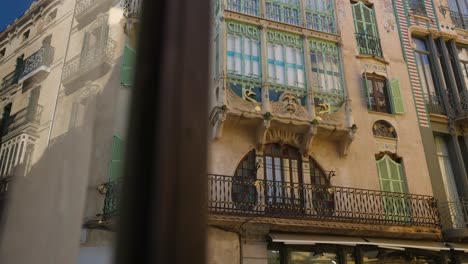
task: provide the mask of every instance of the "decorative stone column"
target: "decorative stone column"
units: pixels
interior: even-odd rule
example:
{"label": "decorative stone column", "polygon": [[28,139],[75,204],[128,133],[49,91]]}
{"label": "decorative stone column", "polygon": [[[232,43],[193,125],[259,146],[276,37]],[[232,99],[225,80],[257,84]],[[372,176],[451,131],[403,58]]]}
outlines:
{"label": "decorative stone column", "polygon": [[269,98],[269,86],[270,88],[269,82],[268,65],[268,61],[267,28],[266,24],[262,21],[260,28],[261,55],[262,83],[262,113],[264,114],[272,111]]}
{"label": "decorative stone column", "polygon": [[306,106],[308,113],[308,119],[311,121],[315,119],[316,117],[314,98],[314,93],[312,83],[312,67],[310,59],[309,60],[310,55],[310,51],[308,39],[306,34],[302,34],[303,40],[304,54],[306,77],[307,92],[306,97]]}

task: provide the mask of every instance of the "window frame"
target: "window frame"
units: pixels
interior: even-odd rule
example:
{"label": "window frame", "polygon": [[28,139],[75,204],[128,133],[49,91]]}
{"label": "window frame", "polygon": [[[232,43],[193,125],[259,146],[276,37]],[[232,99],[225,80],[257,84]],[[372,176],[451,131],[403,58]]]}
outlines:
{"label": "window frame", "polygon": [[[274,86],[276,85],[295,89],[304,92],[307,88],[306,69],[305,65],[306,63],[304,55],[304,47],[302,39],[297,35],[285,33],[277,31],[267,31],[268,35],[272,34],[274,35],[278,34],[283,36],[286,38],[295,38],[299,43],[297,44],[282,42],[278,40],[267,37],[267,41],[266,45],[267,49],[267,62],[269,82]],[[288,63],[287,48],[292,48],[294,52],[294,63]],[[295,81],[291,86],[289,83],[288,69],[294,69],[294,75]],[[283,83],[279,82],[277,71],[277,67],[282,67]],[[279,45],[281,47],[282,57],[277,59],[276,49]],[[272,73],[270,66],[275,67]],[[300,59],[300,64],[298,64],[298,54]],[[299,82],[302,77],[303,83]],[[270,53],[271,49],[273,54]]]}
{"label": "window frame", "polygon": [[[389,114],[393,114],[393,111],[390,98],[391,97],[389,89],[389,84],[386,78],[376,75],[370,74],[372,75],[365,74],[364,81],[366,82],[366,86],[368,95],[369,105],[369,110],[375,112],[385,113]],[[383,83],[384,87],[383,88],[384,96],[378,96],[378,91],[377,82]],[[376,102],[380,102],[380,98],[384,98],[385,104],[386,109],[382,109],[380,105]],[[369,80],[372,83],[372,87],[369,87]],[[372,98],[374,103],[372,105]],[[375,96],[371,96],[372,93]]]}
{"label": "window frame", "polygon": [[[317,78],[317,83],[323,84],[321,78],[324,78],[325,83],[325,87],[319,89],[321,86],[312,83],[312,89],[316,92],[327,94],[338,95],[341,97],[344,97],[344,90],[342,66],[341,54],[339,46],[335,43],[323,41],[321,40],[309,39],[309,59],[311,63],[311,70],[313,75],[316,74]],[[329,81],[330,75],[332,79],[333,78],[338,77],[338,82],[330,89]],[[322,58],[327,58],[322,60],[322,68],[317,67],[313,67],[318,65],[318,59],[319,52],[322,56]],[[336,60],[336,67],[337,72],[333,71],[333,69],[329,70],[327,66],[333,67],[333,62],[330,60]],[[326,49],[313,48],[319,46],[327,45]],[[316,56],[315,60],[317,63],[316,65],[314,62],[313,56]],[[324,97],[319,94],[318,98]],[[329,51],[331,47],[333,51]]]}
{"label": "window frame", "polygon": [[[337,27],[334,9],[333,0],[305,0],[304,8],[305,10],[305,19],[307,28],[324,32],[335,34],[337,33]],[[327,4],[322,4],[322,8],[323,7],[327,6],[326,11],[319,9],[320,3],[329,3]],[[319,23],[325,21],[330,24],[328,26],[324,26],[325,23]]]}
{"label": "window frame", "polygon": [[[352,8],[353,20],[357,45],[358,50],[360,54],[370,55],[374,55],[379,57],[383,57],[382,47],[381,46],[377,23],[373,6],[369,6],[360,1],[352,4]],[[369,22],[365,17],[365,10],[369,11]],[[358,20],[357,13],[358,8],[362,18]],[[373,32],[367,32],[369,28]],[[359,23],[362,23],[361,27],[360,28]],[[362,28],[362,30],[359,29]]]}
{"label": "window frame", "polygon": [[[232,76],[236,78],[248,79],[250,80],[259,82],[262,78],[262,58],[261,43],[259,34],[258,32],[256,37],[251,36],[247,36],[243,34],[227,30],[226,35],[226,49],[225,53],[226,57],[226,72],[228,76]],[[247,39],[250,43],[250,53],[252,53],[253,47],[256,46],[257,51],[257,55],[255,56],[251,54],[246,54],[245,49]],[[241,59],[240,64],[240,73],[236,71],[236,57]],[[258,62],[258,75],[253,74],[254,70],[254,61]],[[236,49],[236,38],[240,38],[240,53]],[[250,63],[250,70],[251,74],[249,75],[246,74],[246,63]],[[230,38],[234,38],[233,47],[234,50],[229,50]],[[233,63],[233,69],[229,69],[229,57],[232,57]],[[257,45],[253,45],[254,41]]]}
{"label": "window frame", "polygon": [[[253,16],[259,16],[260,12],[260,10],[261,0],[227,0],[226,5],[226,9],[230,11],[237,12]],[[255,5],[255,7],[251,6]]]}
{"label": "window frame", "polygon": [[[298,26],[302,26],[301,23],[302,16],[301,11],[301,7],[298,0],[292,0],[292,1],[284,0],[265,0],[265,18],[275,21],[279,22],[293,25]],[[289,15],[285,13],[289,8]],[[293,1],[297,2],[296,4],[290,3]],[[296,11],[297,17],[293,15]]]}

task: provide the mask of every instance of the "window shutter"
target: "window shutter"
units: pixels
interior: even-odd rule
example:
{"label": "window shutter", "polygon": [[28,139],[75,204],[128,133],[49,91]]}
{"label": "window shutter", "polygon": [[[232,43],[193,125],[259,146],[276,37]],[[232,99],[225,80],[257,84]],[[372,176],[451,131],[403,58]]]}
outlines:
{"label": "window shutter", "polygon": [[131,86],[134,84],[134,74],[136,62],[136,52],[126,44],[124,48],[123,61],[121,75],[121,85],[126,87]]}
{"label": "window shutter", "polygon": [[403,114],[405,113],[404,106],[402,98],[400,84],[398,79],[393,79],[390,83],[389,89],[391,97],[391,101],[392,109],[394,114]]}
{"label": "window shutter", "polygon": [[363,77],[363,94],[368,97],[366,97],[367,100],[367,104],[368,110],[372,110],[372,106],[371,108],[372,103],[371,99],[370,92],[368,85],[368,83],[367,72],[364,72]]}
{"label": "window shutter", "polygon": [[387,154],[382,159],[376,162],[379,178],[381,187],[381,191],[391,192],[391,184],[388,166]]}
{"label": "window shutter", "polygon": [[122,172],[123,159],[124,147],[124,142],[118,135],[114,135],[113,139],[112,150],[111,159],[109,180],[112,181],[121,178]]}

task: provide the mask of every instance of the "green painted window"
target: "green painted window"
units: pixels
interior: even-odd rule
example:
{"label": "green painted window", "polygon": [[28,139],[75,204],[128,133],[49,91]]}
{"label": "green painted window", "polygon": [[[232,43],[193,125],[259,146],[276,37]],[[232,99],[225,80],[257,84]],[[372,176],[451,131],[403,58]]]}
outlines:
{"label": "green painted window", "polygon": [[339,46],[335,43],[316,40],[309,40],[310,56],[312,68],[311,85],[315,92],[317,97],[325,96],[328,94],[336,95],[342,98],[343,94],[342,76]]}
{"label": "green painted window", "polygon": [[228,22],[227,27],[228,31],[227,38],[227,71],[229,75],[244,78],[260,80],[261,79],[260,56],[261,58],[260,48],[259,33],[257,28],[253,26],[239,24],[232,22]]}
{"label": "green painted window", "polygon": [[352,5],[352,9],[353,13],[356,38],[360,54],[373,55],[377,56],[382,57],[381,47],[377,29],[374,11],[371,7],[366,6],[363,2],[359,2]]}
{"label": "green painted window", "polygon": [[336,24],[334,15],[333,2],[332,0],[305,0],[305,6],[306,26],[311,29],[331,33],[336,33]]}
{"label": "green painted window", "polygon": [[274,31],[270,31],[267,33],[268,43],[268,70],[270,82],[284,86],[295,87],[305,89],[305,77],[304,66],[303,47],[302,40],[299,36],[291,35]]}
{"label": "green painted window", "polygon": [[401,91],[399,80],[395,79],[388,82],[384,77],[364,73],[363,78],[363,86],[364,94],[366,95],[368,104],[368,110],[378,112],[398,114],[404,114],[405,112]]}
{"label": "green painted window", "polygon": [[132,86],[134,83],[134,78],[136,62],[136,53],[127,43],[124,48],[123,60],[121,76],[121,85],[124,86]]}
{"label": "green painted window", "polygon": [[227,0],[227,10],[243,13],[254,16],[258,16],[259,14],[260,4],[260,0]]}
{"label": "green painted window", "polygon": [[266,12],[266,18],[272,20],[280,22],[300,26],[300,13],[301,13],[300,9],[299,0],[265,0]]}
{"label": "green painted window", "polygon": [[109,180],[112,181],[116,180],[121,178],[123,169],[123,164],[124,146],[124,142],[116,133],[113,137],[112,149],[110,167],[110,171]]}
{"label": "green painted window", "polygon": [[406,195],[407,191],[403,168],[402,165],[392,159],[389,155],[385,154],[381,159],[376,162],[379,178],[381,191],[383,191],[382,198],[382,205],[387,218],[390,219],[403,221],[409,217],[410,213],[410,207],[409,200]]}

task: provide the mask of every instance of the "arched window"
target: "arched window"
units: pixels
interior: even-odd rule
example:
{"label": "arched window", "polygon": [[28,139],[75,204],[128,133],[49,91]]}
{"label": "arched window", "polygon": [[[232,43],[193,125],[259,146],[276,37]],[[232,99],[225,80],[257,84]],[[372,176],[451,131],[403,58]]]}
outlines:
{"label": "arched window", "polygon": [[241,160],[236,170],[235,174],[233,178],[232,187],[232,199],[238,209],[243,210],[251,210],[256,203],[257,199],[257,193],[255,183],[256,179],[257,167],[255,163],[255,152],[256,151],[252,150]]}
{"label": "arched window", "polygon": [[246,211],[264,209],[270,213],[275,213],[294,212],[298,214],[324,214],[333,213],[335,204],[333,192],[330,191],[330,184],[329,175],[311,156],[309,160],[309,168],[306,174],[310,172],[310,182],[308,177],[304,182],[304,174],[302,168],[302,156],[297,148],[283,144],[267,144],[264,149],[263,158],[262,175],[257,175],[261,164],[257,164],[255,150],[250,151],[239,163],[232,179],[232,190],[231,194],[232,200],[236,209]]}
{"label": "arched window", "polygon": [[397,133],[395,129],[391,124],[386,121],[382,120],[378,120],[380,121],[375,122],[373,128],[373,132],[374,136],[379,136],[384,137],[397,139]]}

